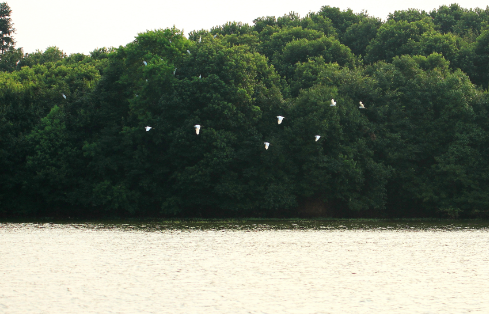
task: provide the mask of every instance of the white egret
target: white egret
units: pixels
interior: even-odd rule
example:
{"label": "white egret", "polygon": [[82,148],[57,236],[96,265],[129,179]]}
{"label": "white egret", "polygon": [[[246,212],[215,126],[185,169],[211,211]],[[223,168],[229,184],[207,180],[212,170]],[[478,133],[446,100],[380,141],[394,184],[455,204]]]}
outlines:
{"label": "white egret", "polygon": [[315,137],[315,141],[318,141],[321,136],[320,135],[316,135]]}
{"label": "white egret", "polygon": [[149,126],[147,126],[146,125],[145,130],[148,131],[153,128]]}
{"label": "white egret", "polygon": [[200,125],[195,125],[194,127],[197,135],[199,135],[200,127]]}
{"label": "white egret", "polygon": [[360,104],[359,108],[362,109],[366,109],[363,103],[362,102],[361,100],[359,103]]}
{"label": "white egret", "polygon": [[67,99],[66,95],[63,93],[62,95],[64,99]]}
{"label": "white egret", "polygon": [[269,142],[264,142],[265,148],[267,151],[270,144]]}
{"label": "white egret", "polygon": [[188,54],[192,54],[191,53],[188,49],[187,52]]}
{"label": "white egret", "polygon": [[147,62],[145,61],[143,61],[144,65],[147,66]]}
{"label": "white egret", "polygon": [[171,42],[173,41],[169,40],[170,43],[173,43]]}
{"label": "white egret", "polygon": [[202,39],[202,38],[200,35],[199,42],[200,43]]}
{"label": "white egret", "polygon": [[281,124],[283,119],[286,117],[281,116],[277,116],[278,120],[278,124]]}
{"label": "white egret", "polygon": [[336,106],[336,101],[335,103],[334,99],[331,99],[331,105],[329,106]]}
{"label": "white egret", "polygon": [[199,79],[201,79],[201,75],[199,75]]}
{"label": "white egret", "polygon": [[177,68],[175,68],[173,72],[173,75],[177,74],[176,73]]}
{"label": "white egret", "polygon": [[217,37],[217,34],[216,34],[212,37],[215,38]]}

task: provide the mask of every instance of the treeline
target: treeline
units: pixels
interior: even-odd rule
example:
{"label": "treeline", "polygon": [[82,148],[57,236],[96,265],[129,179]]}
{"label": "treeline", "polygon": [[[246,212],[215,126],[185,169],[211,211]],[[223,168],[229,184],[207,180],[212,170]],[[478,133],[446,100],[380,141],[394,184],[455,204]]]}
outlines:
{"label": "treeline", "polygon": [[[345,217],[487,217],[489,213],[489,96],[489,9],[466,9],[454,4],[429,12],[416,10],[396,11],[385,21],[368,15],[327,6],[302,18],[293,13],[280,17],[258,17],[252,25],[233,22],[208,30],[192,31],[187,38],[176,28],[143,32],[129,45],[115,49],[97,49],[89,55],[77,54],[67,55],[55,47],[29,54],[12,46],[4,51],[0,60],[0,213],[3,217],[23,216],[90,217],[124,216],[205,217],[286,217],[308,216]],[[276,123],[279,115],[286,117],[281,124]],[[196,135],[194,127],[201,124],[200,134]],[[367,109],[358,108],[360,100]],[[338,103],[330,107],[332,98]]]}

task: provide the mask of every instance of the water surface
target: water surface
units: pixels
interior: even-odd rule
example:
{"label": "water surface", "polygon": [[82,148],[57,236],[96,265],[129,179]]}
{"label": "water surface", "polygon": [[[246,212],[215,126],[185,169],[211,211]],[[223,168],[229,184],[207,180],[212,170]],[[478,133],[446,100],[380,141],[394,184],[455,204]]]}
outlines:
{"label": "water surface", "polygon": [[158,222],[152,221],[123,223],[0,223],[0,313],[489,313],[489,232],[486,224],[481,222],[407,221],[244,221]]}

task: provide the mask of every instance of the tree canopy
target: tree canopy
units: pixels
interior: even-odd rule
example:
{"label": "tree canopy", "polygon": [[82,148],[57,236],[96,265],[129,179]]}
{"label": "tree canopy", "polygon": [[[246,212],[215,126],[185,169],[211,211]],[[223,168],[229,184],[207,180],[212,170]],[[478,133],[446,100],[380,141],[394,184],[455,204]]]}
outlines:
{"label": "tree canopy", "polygon": [[2,2],[4,3],[0,3],[0,54],[3,55],[7,51],[14,47],[15,43],[12,35],[15,31],[12,21],[10,17],[12,11],[6,2]]}
{"label": "tree canopy", "polygon": [[[58,46],[25,54],[21,48],[16,49],[8,4],[0,3],[0,27],[2,42],[0,67],[0,216],[97,217],[287,217],[308,216],[345,217],[487,217],[489,213],[489,164],[487,156],[489,120],[489,9],[465,9],[455,4],[427,12],[414,9],[393,12],[385,22],[368,14],[326,6],[303,17],[293,12],[280,17],[271,16],[255,18],[252,25],[236,22],[190,32],[188,36],[176,28],[153,30],[138,34],[132,43],[116,48],[100,48],[88,54],[65,54]],[[285,117],[279,124],[277,116]]]}

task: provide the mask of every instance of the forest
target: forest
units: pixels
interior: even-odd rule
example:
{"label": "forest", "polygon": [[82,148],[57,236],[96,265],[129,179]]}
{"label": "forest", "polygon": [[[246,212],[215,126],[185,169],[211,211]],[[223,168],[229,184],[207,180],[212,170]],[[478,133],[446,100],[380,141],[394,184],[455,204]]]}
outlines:
{"label": "forest", "polygon": [[[11,10],[6,2],[0,5],[0,217],[204,217],[253,217],[485,218],[489,217],[489,9],[466,9],[454,3],[429,12],[414,9],[392,12],[386,20],[329,6],[301,17],[293,12],[279,17],[257,17],[251,25],[235,21],[207,30],[195,30],[186,35],[176,28],[145,31],[125,46],[97,49],[88,54],[65,54],[58,46],[27,53],[16,47]],[[277,116],[285,117],[279,125]],[[197,135],[194,125],[201,125]]]}

